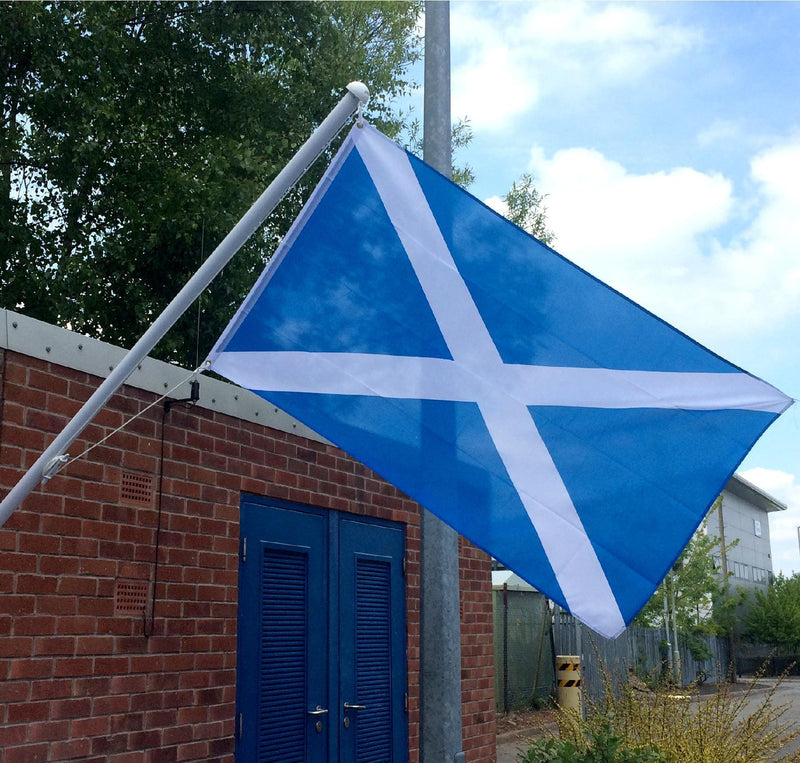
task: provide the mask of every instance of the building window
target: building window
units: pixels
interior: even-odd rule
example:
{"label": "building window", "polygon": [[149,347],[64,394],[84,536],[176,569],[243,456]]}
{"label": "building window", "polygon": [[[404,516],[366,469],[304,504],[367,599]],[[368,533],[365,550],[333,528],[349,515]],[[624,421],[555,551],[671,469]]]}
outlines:
{"label": "building window", "polygon": [[769,580],[768,570],[756,567],[753,567],[753,578],[754,582],[764,584],[768,584]]}
{"label": "building window", "polygon": [[762,532],[761,523],[759,519],[755,519],[753,520],[754,524],[754,532],[757,537],[761,537],[762,536]]}
{"label": "building window", "polygon": [[737,562],[734,562],[734,577],[738,579],[746,580],[750,579],[749,573],[749,569],[748,565]]}

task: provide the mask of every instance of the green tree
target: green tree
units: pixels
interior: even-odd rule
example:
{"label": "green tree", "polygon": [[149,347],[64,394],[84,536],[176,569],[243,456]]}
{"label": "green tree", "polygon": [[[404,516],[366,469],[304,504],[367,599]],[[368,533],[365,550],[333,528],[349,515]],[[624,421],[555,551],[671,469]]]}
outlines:
{"label": "green tree", "polygon": [[[692,537],[678,559],[635,620],[635,624],[662,629],[668,625],[672,634],[673,626],[677,626],[680,641],[691,650],[696,659],[708,658],[706,643],[698,637],[703,634],[720,635],[731,635],[738,622],[736,614],[743,598],[738,592],[730,590],[729,581],[720,575],[714,557],[719,548],[719,538],[707,533],[705,523]],[[711,508],[721,510],[721,495]],[[738,541],[726,545],[726,550],[733,548]]]}
{"label": "green tree", "polygon": [[789,578],[779,574],[766,591],[756,590],[752,600],[744,615],[744,626],[746,635],[755,642],[774,646],[788,654],[800,654],[800,574],[796,573]]}
{"label": "green tree", "polygon": [[519,180],[514,182],[508,192],[502,199],[507,206],[506,218],[548,245],[552,245],[556,238],[553,232],[547,227],[545,200],[547,195],[542,195],[535,186],[533,176],[529,173],[524,173]]}
{"label": "green tree", "polygon": [[[201,2],[53,2],[0,4],[0,94],[2,105],[0,144],[0,305],[128,347],[136,340],[338,100],[347,82],[360,78],[371,87],[370,119],[391,136],[402,124],[391,103],[410,87],[407,68],[421,53],[415,26],[421,3],[337,2]],[[156,349],[160,357],[191,365],[207,351],[267,260],[322,168],[316,166],[200,300],[204,311],[197,336],[197,314],[187,315]]]}
{"label": "green tree", "polygon": [[[451,126],[451,145],[453,158],[452,173],[452,181],[466,189],[475,181],[474,171],[469,164],[457,165],[455,161],[456,156],[459,151],[469,146],[474,136],[468,119],[460,119]],[[424,153],[422,124],[417,117],[412,117],[413,111],[409,111],[406,115],[407,119],[402,141],[406,148],[421,159]]]}

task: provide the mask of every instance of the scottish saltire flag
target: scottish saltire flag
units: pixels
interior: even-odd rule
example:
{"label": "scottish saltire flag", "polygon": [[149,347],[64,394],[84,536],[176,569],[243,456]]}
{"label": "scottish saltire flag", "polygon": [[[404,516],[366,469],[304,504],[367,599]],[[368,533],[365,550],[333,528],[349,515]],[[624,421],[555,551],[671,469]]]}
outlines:
{"label": "scottish saltire flag", "polygon": [[376,471],[598,632],[610,638],[620,633],[646,602],[752,444],[792,401],[769,385],[731,365],[599,281],[500,216],[371,127],[354,127],[306,207],[209,357],[208,366],[280,407]]}

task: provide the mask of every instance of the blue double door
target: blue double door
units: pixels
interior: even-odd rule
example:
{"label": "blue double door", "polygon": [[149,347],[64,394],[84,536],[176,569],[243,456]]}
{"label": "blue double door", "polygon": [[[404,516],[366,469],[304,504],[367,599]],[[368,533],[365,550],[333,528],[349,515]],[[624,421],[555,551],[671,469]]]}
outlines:
{"label": "blue double door", "polygon": [[243,763],[326,763],[333,761],[368,763],[404,763],[407,759],[406,603],[403,564],[405,541],[403,526],[336,512],[245,497],[241,506],[237,680],[237,760]]}

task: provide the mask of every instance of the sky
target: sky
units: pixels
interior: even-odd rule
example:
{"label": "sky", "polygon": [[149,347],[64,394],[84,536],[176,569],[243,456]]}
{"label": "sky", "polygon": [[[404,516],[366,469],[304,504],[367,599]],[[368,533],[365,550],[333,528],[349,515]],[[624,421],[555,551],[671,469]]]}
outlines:
{"label": "sky", "polygon": [[[452,115],[469,119],[474,134],[471,145],[456,155],[456,164],[469,163],[477,178],[469,191],[501,211],[501,198],[525,171],[533,174],[537,189],[546,195],[547,222],[556,236],[554,249],[718,354],[794,398],[800,398],[800,28],[800,2],[614,2],[451,0]],[[800,404],[794,405],[763,435],[737,472],[789,507],[769,515],[774,570],[788,575],[800,571]],[[413,107],[422,114],[420,93]]]}

